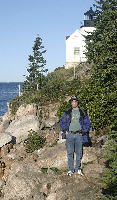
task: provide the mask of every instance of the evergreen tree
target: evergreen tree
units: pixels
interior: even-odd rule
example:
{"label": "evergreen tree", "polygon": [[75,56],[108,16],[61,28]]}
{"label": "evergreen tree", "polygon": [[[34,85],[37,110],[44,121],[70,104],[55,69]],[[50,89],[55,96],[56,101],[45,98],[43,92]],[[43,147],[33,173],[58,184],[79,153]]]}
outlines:
{"label": "evergreen tree", "polygon": [[117,52],[117,1],[115,0],[106,0],[98,1],[96,0],[97,3],[96,8],[96,30],[91,34],[91,38],[90,36],[86,37],[87,45],[87,50],[86,55],[90,63],[93,62],[92,72],[92,76],[89,82],[85,88],[85,86],[79,91],[79,95],[81,94],[82,96],[81,98],[82,100],[85,96],[85,100],[84,104],[87,104],[87,108],[88,108],[91,115],[92,124],[94,128],[102,128],[108,126],[113,126],[115,122],[116,117],[114,116],[116,106],[117,98],[117,92],[116,94],[117,88]]}
{"label": "evergreen tree", "polygon": [[105,127],[109,127],[107,134],[109,134],[109,142],[105,149],[105,153],[104,157],[105,157],[108,163],[109,168],[105,172],[105,177],[103,177],[103,182],[104,188],[108,190],[109,192],[106,199],[117,199],[117,91],[117,33],[117,0],[99,0],[101,1],[94,0],[97,2],[96,9],[96,29],[90,36],[86,37],[87,43],[87,51],[86,55],[90,63],[93,62],[92,72],[92,76],[87,85],[83,87],[79,93],[81,101],[84,97],[85,99],[83,103],[87,104],[87,108],[88,108],[91,115],[91,121],[94,128],[99,128],[103,129]]}
{"label": "evergreen tree", "polygon": [[110,79],[114,84],[117,74],[117,1],[115,0],[103,0],[99,1],[95,1],[99,4],[94,6],[96,6],[96,31],[94,31],[91,37],[90,40],[87,38],[89,41],[87,44],[87,50],[88,50],[86,54],[89,62],[93,61],[94,65],[94,71],[93,75],[96,81],[101,81],[101,83],[107,83]]}
{"label": "evergreen tree", "polygon": [[46,51],[42,45],[42,39],[38,36],[34,42],[34,46],[32,47],[33,51],[33,55],[29,55],[29,56],[28,60],[30,61],[29,68],[27,68],[27,70],[29,73],[28,77],[27,75],[26,77],[26,81],[24,82],[23,89],[24,90],[29,89],[27,90],[36,89],[38,85],[40,90],[41,86],[42,80],[42,75],[43,73],[49,71],[46,69],[44,69],[44,67],[46,64],[46,59],[45,61],[43,55]]}
{"label": "evergreen tree", "polygon": [[105,148],[104,155],[103,155],[104,157],[107,161],[108,168],[105,169],[105,175],[106,176],[102,177],[103,183],[103,187],[108,190],[107,194],[106,195],[108,199],[117,199],[117,130],[116,128],[112,128],[110,131],[109,135],[110,135],[108,139],[108,143]]}

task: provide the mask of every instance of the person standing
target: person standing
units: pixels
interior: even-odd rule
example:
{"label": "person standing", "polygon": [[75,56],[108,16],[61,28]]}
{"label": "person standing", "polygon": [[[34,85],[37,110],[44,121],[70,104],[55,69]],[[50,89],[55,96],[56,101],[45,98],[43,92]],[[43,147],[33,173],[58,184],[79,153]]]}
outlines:
{"label": "person standing", "polygon": [[[63,130],[62,137],[62,138],[66,138],[66,145],[68,161],[68,171],[67,175],[71,176],[74,172],[75,170],[78,174],[82,175],[81,168],[80,168],[82,156],[82,150],[83,142],[88,142],[87,132],[89,132],[91,124],[90,123],[89,117],[85,111],[78,105],[78,99],[76,96],[72,96],[69,102],[71,105],[71,107],[66,110],[63,115],[63,116],[60,121],[60,125],[62,132]],[[76,165],[74,170],[74,168],[74,151],[76,155]]]}

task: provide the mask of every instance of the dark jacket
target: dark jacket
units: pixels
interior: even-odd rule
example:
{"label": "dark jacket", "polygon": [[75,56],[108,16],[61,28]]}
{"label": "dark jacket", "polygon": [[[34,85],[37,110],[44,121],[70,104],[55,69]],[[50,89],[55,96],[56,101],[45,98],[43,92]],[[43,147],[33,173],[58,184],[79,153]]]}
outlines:
{"label": "dark jacket", "polygon": [[[88,132],[89,132],[91,124],[90,123],[89,117],[85,111],[79,106],[80,117],[79,121],[80,121],[82,136],[83,134],[83,140],[84,144],[86,142],[88,142],[87,133]],[[60,121],[60,125],[62,132],[63,130],[62,136],[63,140],[66,136],[65,132],[68,131],[69,131],[69,125],[71,121],[72,107],[68,108],[64,113],[63,116]]]}

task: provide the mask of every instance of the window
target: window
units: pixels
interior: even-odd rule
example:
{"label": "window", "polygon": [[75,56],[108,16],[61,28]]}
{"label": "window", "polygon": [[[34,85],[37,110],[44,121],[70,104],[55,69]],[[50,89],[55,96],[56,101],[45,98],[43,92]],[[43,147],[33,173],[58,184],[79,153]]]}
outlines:
{"label": "window", "polygon": [[80,55],[80,47],[74,47],[74,55]]}

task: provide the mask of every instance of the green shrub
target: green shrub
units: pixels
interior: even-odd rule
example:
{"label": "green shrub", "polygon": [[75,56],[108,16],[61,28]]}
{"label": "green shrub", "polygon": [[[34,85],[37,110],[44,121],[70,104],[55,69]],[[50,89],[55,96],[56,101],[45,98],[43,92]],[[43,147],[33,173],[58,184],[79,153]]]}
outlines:
{"label": "green shrub", "polygon": [[68,109],[70,106],[69,102],[66,101],[64,102],[58,107],[57,114],[56,114],[60,119],[67,108]]}
{"label": "green shrub", "polygon": [[117,85],[112,83],[107,83],[103,85],[100,84],[102,84],[101,81],[96,82],[93,78],[93,77],[88,80],[86,85],[79,89],[77,95],[79,99],[80,103],[80,106],[84,109],[89,111],[90,117],[92,123],[92,127],[95,129],[102,129],[105,127],[110,126],[114,126],[116,118],[115,112],[117,99],[117,95],[116,93],[117,89]]}
{"label": "green shrub", "polygon": [[27,153],[31,153],[35,151],[36,150],[37,150],[43,147],[46,141],[46,138],[45,138],[41,136],[39,136],[39,134],[32,130],[30,130],[28,136],[28,138],[24,141],[24,145],[26,149]]}
{"label": "green shrub", "polygon": [[106,176],[102,177],[103,185],[104,189],[108,190],[108,195],[106,195],[108,199],[117,199],[117,127],[116,127],[112,129],[111,129],[109,133],[110,136],[109,137],[108,143],[105,148],[104,154],[104,158],[105,158],[108,164],[108,168],[107,168],[104,170],[105,174],[105,175]]}
{"label": "green shrub", "polygon": [[[74,94],[75,95],[80,87],[81,87],[81,83],[79,79],[72,79],[74,75],[74,69],[72,68],[68,69],[64,69],[64,67],[59,67],[59,68],[55,70],[56,71],[50,73],[46,76],[41,76],[41,88],[39,87],[38,91],[37,88],[31,87],[31,85],[27,85],[27,82],[25,81],[23,86],[22,88],[23,92],[21,96],[20,97],[18,96],[12,99],[10,103],[10,107],[12,111],[13,114],[15,114],[17,110],[21,105],[27,103],[25,104],[35,103],[38,105],[46,105],[50,103],[55,103],[53,102],[62,101],[62,103],[65,99],[66,94],[70,95],[70,96]],[[76,67],[76,71],[80,70],[78,69],[80,68]]]}
{"label": "green shrub", "polygon": [[17,110],[20,105],[20,99],[18,95],[12,99],[9,103],[9,106],[11,110],[12,115],[13,114],[15,114]]}

